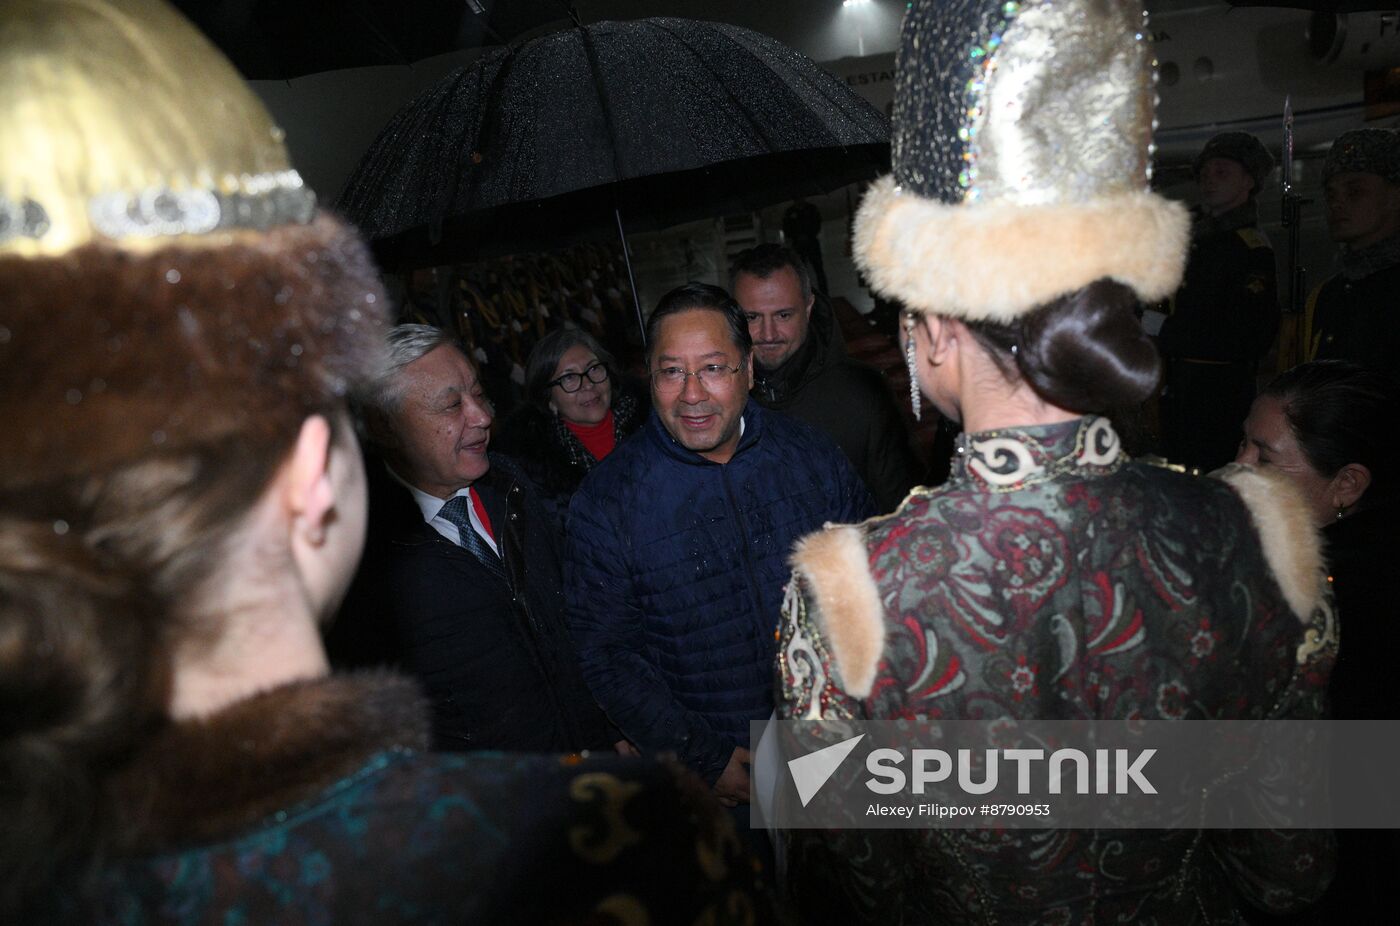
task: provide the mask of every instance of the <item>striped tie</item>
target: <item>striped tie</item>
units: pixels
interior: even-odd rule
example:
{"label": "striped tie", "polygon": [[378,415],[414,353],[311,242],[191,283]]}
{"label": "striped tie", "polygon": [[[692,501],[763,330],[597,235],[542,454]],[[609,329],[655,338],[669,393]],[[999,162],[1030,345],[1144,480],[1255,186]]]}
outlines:
{"label": "striped tie", "polygon": [[447,501],[439,514],[458,528],[462,546],[470,553],[491,573],[504,581],[507,579],[503,564],[499,556],[476,531],[471,523],[468,510],[471,503],[469,495],[458,495]]}

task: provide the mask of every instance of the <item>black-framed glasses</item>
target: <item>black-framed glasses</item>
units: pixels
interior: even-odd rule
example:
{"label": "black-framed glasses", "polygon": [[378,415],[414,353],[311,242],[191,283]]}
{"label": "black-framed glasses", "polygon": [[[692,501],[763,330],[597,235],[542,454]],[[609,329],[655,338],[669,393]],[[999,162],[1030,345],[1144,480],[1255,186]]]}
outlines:
{"label": "black-framed glasses", "polygon": [[600,384],[608,378],[608,371],[602,361],[596,361],[581,372],[572,372],[563,374],[546,384],[551,387],[557,386],[567,393],[573,393],[580,390],[585,377],[594,384]]}
{"label": "black-framed glasses", "polygon": [[671,366],[658,369],[650,374],[655,387],[659,392],[672,393],[683,391],[685,384],[690,376],[695,376],[708,391],[727,386],[733,375],[739,372],[740,368],[719,364],[708,364],[695,371],[687,371],[681,367]]}

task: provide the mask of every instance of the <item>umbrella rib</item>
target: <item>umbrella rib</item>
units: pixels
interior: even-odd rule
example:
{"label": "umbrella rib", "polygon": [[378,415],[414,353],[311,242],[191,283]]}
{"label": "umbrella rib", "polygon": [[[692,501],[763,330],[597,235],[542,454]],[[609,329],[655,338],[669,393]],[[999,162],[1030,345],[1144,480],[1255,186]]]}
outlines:
{"label": "umbrella rib", "polygon": [[[761,120],[755,119],[745,104],[729,87],[727,81],[721,80],[718,74],[710,65],[707,59],[688,42],[685,37],[667,26],[654,21],[650,24],[669,35],[700,63],[703,68],[715,76],[715,83],[720,86],[739,111],[743,113],[750,129],[763,143],[769,150],[773,150],[774,140],[766,131]],[[719,32],[730,44],[737,45],[721,32]],[[768,68],[767,64],[760,61],[761,67]],[[749,52],[750,57],[755,57]]]}
{"label": "umbrella rib", "polygon": [[621,155],[613,112],[591,34],[587,28],[580,26],[578,28],[584,52],[589,65],[593,86],[598,99],[611,151],[614,174],[614,182],[619,182],[627,177]]}
{"label": "umbrella rib", "polygon": [[[440,217],[445,220],[452,214],[454,206],[458,201],[458,195],[464,171],[471,171],[468,180],[468,192],[476,181],[475,172],[479,169],[478,165],[467,166],[463,157],[469,138],[468,133],[464,132],[459,135],[454,155],[450,163],[455,167],[451,172],[451,180],[439,210]],[[513,52],[507,51],[493,79],[489,95],[497,94],[511,68],[514,58]],[[450,93],[443,97],[448,108],[455,105],[458,99],[458,91],[463,81],[474,73],[475,68],[463,68]],[[478,150],[486,148],[489,132],[495,127],[488,124],[486,130],[477,133]],[[483,121],[492,119],[492,108],[488,107],[483,115]]]}
{"label": "umbrella rib", "polygon": [[[843,113],[854,128],[858,121],[849,114],[847,102],[833,95],[830,90],[797,69],[792,69],[787,73],[803,82],[803,86],[816,92],[835,109]],[[772,70],[771,66],[746,45],[738,41],[724,31],[711,29],[730,46],[737,49],[756,62],[758,66]],[[743,101],[729,90],[727,82],[718,81],[753,125],[757,126],[759,134],[767,145],[772,145],[772,141],[763,128],[763,122],[753,119]],[[668,27],[657,23],[653,24],[671,35],[700,61],[705,62],[705,58],[680,35]],[[871,114],[883,126],[885,117],[872,107]],[[833,136],[832,142],[835,146],[850,147],[850,143],[845,142]],[[799,106],[803,105],[797,93],[789,85],[789,89]],[[823,76],[831,76],[832,81],[837,80],[812,62],[813,67],[818,69]],[[784,45],[783,50],[791,51]]]}

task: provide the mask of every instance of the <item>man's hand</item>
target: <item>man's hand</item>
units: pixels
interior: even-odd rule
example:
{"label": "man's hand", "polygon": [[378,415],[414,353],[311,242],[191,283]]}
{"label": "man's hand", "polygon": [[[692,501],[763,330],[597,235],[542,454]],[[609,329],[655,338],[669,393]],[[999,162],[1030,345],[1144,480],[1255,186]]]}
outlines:
{"label": "man's hand", "polygon": [[640,750],[626,738],[616,741],[613,745],[614,750],[620,755],[632,757],[639,757],[641,754]]}
{"label": "man's hand", "polygon": [[736,747],[729,760],[714,786],[714,791],[721,804],[727,807],[733,807],[740,803],[748,803],[750,799],[750,779],[748,767],[751,763],[750,751],[741,747]]}

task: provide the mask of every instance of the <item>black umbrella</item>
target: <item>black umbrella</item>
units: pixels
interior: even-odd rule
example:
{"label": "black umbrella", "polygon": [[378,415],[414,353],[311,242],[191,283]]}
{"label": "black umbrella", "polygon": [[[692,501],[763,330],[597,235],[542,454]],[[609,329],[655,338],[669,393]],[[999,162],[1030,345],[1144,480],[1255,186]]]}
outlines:
{"label": "black umbrella", "polygon": [[679,19],[655,18],[580,26],[492,53],[445,78],[395,116],[371,147],[343,192],[337,207],[376,243],[377,254],[389,265],[429,265],[468,254],[503,253],[565,243],[609,229],[662,227],[697,218],[750,210],[799,195],[814,194],[873,176],[888,163],[888,124],[883,116],[838,79],[792,49],[766,36],[737,26]]}
{"label": "black umbrella", "polygon": [[426,57],[461,49],[500,45],[550,22],[570,19],[569,0],[172,0],[175,5],[221,49],[247,79],[288,79],[318,72],[361,66],[408,64]]}

